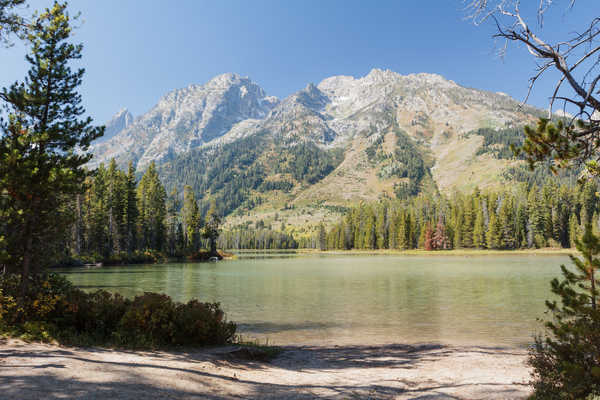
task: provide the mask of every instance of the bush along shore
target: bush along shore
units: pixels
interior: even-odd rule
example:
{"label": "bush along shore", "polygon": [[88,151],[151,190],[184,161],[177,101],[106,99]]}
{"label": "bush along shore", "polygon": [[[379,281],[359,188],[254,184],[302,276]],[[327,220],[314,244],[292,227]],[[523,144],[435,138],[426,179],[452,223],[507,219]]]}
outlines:
{"label": "bush along shore", "polygon": [[225,345],[232,342],[236,336],[236,325],[226,320],[225,315],[218,303],[205,303],[194,300],[184,303],[175,302],[167,295],[147,292],[132,299],[127,299],[118,294],[113,294],[103,290],[87,293],[75,287],[65,278],[56,274],[51,273],[30,276],[23,287],[20,275],[8,274],[0,276],[0,333],[12,337],[71,345],[93,345],[142,349],[165,348],[183,346]]}
{"label": "bush along shore", "polygon": [[214,253],[207,251],[198,251],[188,255],[168,256],[163,253],[149,250],[145,251],[137,251],[130,254],[124,253],[114,254],[109,257],[91,256],[86,256],[75,258],[70,257],[62,260],[50,268],[79,267],[87,265],[115,266],[120,265],[145,264],[167,263],[188,262],[203,262],[233,258],[235,254],[220,250]]}

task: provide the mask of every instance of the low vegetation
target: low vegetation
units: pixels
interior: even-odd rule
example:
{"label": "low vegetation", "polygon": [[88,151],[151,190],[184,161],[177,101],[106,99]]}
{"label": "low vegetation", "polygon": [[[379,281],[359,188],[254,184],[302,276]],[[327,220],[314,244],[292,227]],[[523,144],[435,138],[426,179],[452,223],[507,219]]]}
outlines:
{"label": "low vegetation", "polygon": [[155,293],[145,293],[130,300],[103,290],[88,293],[76,288],[64,277],[54,274],[43,274],[30,276],[24,297],[21,292],[21,276],[14,274],[0,275],[0,332],[28,340],[54,341],[65,344],[78,345],[97,345],[136,348],[159,348],[163,347],[221,345],[232,342],[235,337],[236,325],[227,321],[218,303],[204,303],[194,300],[184,303],[175,302],[167,295]]}

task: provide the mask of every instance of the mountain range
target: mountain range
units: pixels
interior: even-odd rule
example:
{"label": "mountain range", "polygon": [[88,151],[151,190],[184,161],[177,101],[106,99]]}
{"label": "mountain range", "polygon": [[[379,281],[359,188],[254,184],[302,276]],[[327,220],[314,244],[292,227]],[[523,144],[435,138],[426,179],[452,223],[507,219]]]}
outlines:
{"label": "mountain range", "polygon": [[317,85],[311,84],[284,99],[271,96],[249,78],[230,73],[219,75],[203,85],[194,85],[168,93],[148,112],[135,118],[124,108],[106,126],[105,137],[93,144],[93,167],[114,157],[122,168],[132,161],[140,173],[154,160],[167,189],[181,191],[186,184],[191,185],[202,202],[215,197],[229,224],[242,224],[255,219],[298,226],[335,216],[337,210],[359,201],[370,201],[385,197],[404,197],[430,190],[448,191],[497,186],[506,183],[507,172],[521,164],[508,150],[510,143],[520,143],[522,125],[533,123],[542,114],[541,110],[521,104],[507,95],[463,87],[436,74],[419,74],[403,75],[387,70],[374,69],[364,77],[336,76],[325,79]]}

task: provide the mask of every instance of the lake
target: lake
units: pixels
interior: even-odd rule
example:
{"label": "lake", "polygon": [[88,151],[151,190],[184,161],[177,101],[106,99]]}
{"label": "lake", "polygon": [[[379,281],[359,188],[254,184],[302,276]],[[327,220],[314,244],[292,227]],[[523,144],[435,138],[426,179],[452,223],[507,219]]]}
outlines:
{"label": "lake", "polygon": [[541,331],[541,323],[535,320],[544,316],[544,300],[550,297],[550,279],[560,274],[560,264],[570,264],[566,256],[515,255],[497,256],[431,256],[299,255],[280,253],[253,254],[244,252],[238,259],[213,263],[171,264],[84,268],[61,270],[74,284],[86,290],[101,288],[131,297],[146,291],[165,292],[179,302],[191,299],[221,303],[229,319],[238,323],[240,332],[245,336],[277,344],[376,344],[434,342],[458,345],[524,346],[532,342],[533,333]]}

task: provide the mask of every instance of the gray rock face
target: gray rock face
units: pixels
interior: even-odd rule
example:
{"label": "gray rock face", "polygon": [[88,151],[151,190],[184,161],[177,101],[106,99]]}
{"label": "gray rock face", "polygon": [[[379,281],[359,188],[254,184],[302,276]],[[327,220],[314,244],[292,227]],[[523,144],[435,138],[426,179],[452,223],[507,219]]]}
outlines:
{"label": "gray rock face", "polygon": [[133,122],[133,117],[129,111],[125,108],[123,108],[113,116],[111,120],[105,124],[105,131],[102,137],[97,139],[94,143],[97,144],[104,142],[112,138],[130,126]]}
{"label": "gray rock face", "polygon": [[330,102],[329,98],[322,93],[315,85],[309,84],[306,88],[288,97],[272,110],[269,115],[262,124],[262,128],[268,130],[286,144],[293,144],[308,140],[313,141],[317,144],[324,145],[331,143],[336,138],[336,132],[330,128],[327,122],[328,116],[324,113],[326,105]]}
{"label": "gray rock face", "polygon": [[110,139],[93,147],[95,155],[93,163],[105,162],[114,156],[122,166],[129,160],[136,162],[139,168],[143,168],[151,161],[161,161],[173,155],[188,151],[219,138],[231,130],[235,124],[248,119],[263,119],[278,102],[277,98],[265,95],[264,90],[247,78],[231,73],[218,76],[203,85],[192,85],[186,88],[173,91],[162,98],[155,107]]}

